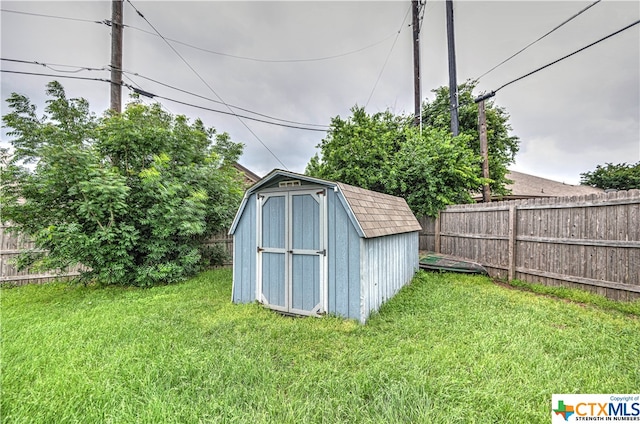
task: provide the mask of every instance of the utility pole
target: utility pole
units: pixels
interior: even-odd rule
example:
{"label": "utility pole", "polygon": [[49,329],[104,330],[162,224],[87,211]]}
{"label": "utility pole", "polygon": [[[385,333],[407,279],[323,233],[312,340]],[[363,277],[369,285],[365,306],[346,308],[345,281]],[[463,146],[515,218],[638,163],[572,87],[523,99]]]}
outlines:
{"label": "utility pole", "polygon": [[[489,178],[488,155],[487,131],[486,124],[485,101],[481,100],[478,105],[479,115],[478,121],[480,144],[480,151],[482,159],[482,170],[483,178]],[[483,202],[487,203],[491,202],[491,196],[489,184],[483,184]]]}
{"label": "utility pole", "polygon": [[[485,100],[495,96],[495,91],[480,96],[473,101],[478,104],[478,128],[480,143],[480,150],[482,161],[482,172],[483,178],[489,179],[488,147],[486,117],[485,104]],[[491,194],[489,184],[483,184],[483,202],[487,203],[491,202]]]}
{"label": "utility pole", "polygon": [[457,136],[459,132],[458,103],[457,77],[456,72],[455,42],[454,35],[453,10],[453,0],[446,0],[446,14],[447,30],[448,52],[449,76],[450,111],[451,113],[451,129],[453,136]]}
{"label": "utility pole", "polygon": [[123,0],[112,0],[111,39],[111,73],[110,96],[110,104],[113,111],[120,113],[122,101],[122,57],[123,35]]}
{"label": "utility pole", "polygon": [[420,70],[420,58],[419,37],[420,29],[419,18],[420,0],[412,0],[412,16],[413,38],[413,48],[414,70],[414,104],[415,108],[414,121],[414,126],[420,126],[422,120],[421,117],[421,93]]}

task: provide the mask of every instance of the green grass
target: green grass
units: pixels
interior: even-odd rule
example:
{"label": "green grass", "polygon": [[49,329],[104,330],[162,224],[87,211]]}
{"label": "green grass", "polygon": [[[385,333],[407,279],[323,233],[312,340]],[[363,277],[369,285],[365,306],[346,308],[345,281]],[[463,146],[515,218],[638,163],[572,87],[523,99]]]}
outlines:
{"label": "green grass", "polygon": [[60,284],[2,289],[1,416],[5,423],[197,423],[201,422],[248,423],[369,423],[418,422],[441,423],[550,422],[551,393],[636,393],[640,387],[640,318],[597,306],[577,304],[495,285],[486,277],[422,273],[364,325],[330,316],[322,319],[282,317],[255,304],[235,305],[230,302],[231,271],[217,269],[178,285],[141,289],[79,287]]}
{"label": "green grass", "polygon": [[640,299],[628,302],[621,302],[612,300],[604,296],[600,295],[584,290],[575,289],[558,286],[548,286],[538,283],[531,283],[519,280],[514,280],[504,283],[520,289],[527,290],[536,293],[560,298],[576,302],[598,306],[602,308],[615,310],[626,313],[640,316]]}

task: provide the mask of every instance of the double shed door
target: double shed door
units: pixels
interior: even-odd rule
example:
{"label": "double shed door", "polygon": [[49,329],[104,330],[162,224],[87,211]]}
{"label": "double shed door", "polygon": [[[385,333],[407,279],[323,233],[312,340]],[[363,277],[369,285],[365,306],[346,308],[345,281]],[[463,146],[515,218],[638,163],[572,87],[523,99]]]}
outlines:
{"label": "double shed door", "polygon": [[260,226],[258,233],[258,268],[259,272],[257,288],[258,299],[270,308],[284,312],[305,315],[314,315],[323,311],[323,299],[325,299],[324,266],[326,253],[325,240],[326,215],[325,210],[326,199],[325,191],[316,189],[282,192],[264,193],[258,194],[258,222]]}

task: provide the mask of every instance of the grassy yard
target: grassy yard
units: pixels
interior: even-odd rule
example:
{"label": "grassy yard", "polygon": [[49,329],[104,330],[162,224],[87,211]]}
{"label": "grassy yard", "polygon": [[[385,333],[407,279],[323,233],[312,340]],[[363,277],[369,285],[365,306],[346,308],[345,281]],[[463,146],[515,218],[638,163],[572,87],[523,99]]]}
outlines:
{"label": "grassy yard", "polygon": [[237,306],[230,303],[231,271],[217,269],[178,285],[144,289],[73,287],[62,284],[2,289],[1,408],[3,423],[185,423],[214,422],[329,423],[408,422],[443,423],[550,422],[551,393],[637,393],[640,388],[640,318],[619,311],[574,303],[495,285],[488,278],[450,274],[421,274],[365,325],[332,317],[320,319],[283,317],[254,304]]}

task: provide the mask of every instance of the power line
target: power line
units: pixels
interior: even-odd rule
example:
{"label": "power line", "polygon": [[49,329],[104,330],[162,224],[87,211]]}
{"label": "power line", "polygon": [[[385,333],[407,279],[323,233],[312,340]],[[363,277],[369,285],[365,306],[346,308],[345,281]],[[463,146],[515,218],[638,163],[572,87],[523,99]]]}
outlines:
{"label": "power line", "polygon": [[387,64],[391,54],[396,44],[400,34],[403,28],[408,15],[412,8],[413,7],[409,6],[401,24],[400,28],[397,32],[396,36],[392,45],[383,64],[382,68],[378,76],[365,105],[365,109],[367,107],[375,91],[375,90]]}
{"label": "power line", "polygon": [[[67,73],[77,73],[83,71],[106,71],[109,70],[105,67],[100,68],[88,67],[72,65],[59,64],[47,63],[35,61],[31,61],[15,59],[4,58],[0,58],[0,60],[5,61],[16,63],[30,64],[42,66],[46,68],[50,69],[56,72]],[[75,68],[77,70],[65,70],[55,69],[54,66],[58,67]]]}
{"label": "power line", "polygon": [[19,71],[0,69],[0,72],[5,73],[18,74],[22,75],[41,76],[70,79],[80,80],[97,81],[111,83],[112,81],[107,79],[95,78],[75,76],[61,75],[52,74],[38,73]]}
{"label": "power line", "polygon": [[29,12],[10,10],[2,8],[0,11],[8,13],[12,13],[26,15],[42,17],[73,21],[84,22],[102,24],[106,23],[103,21],[99,21],[79,18],[75,18],[69,17],[59,16]]}
{"label": "power line", "polygon": [[[133,75],[166,87],[174,90],[218,104],[225,104],[214,99],[191,92],[162,82],[133,72],[123,70],[122,73]],[[306,123],[279,118],[275,117],[231,104],[227,104],[235,109],[239,110],[267,118],[277,121],[306,126],[311,126],[329,128],[329,126],[324,124]]]}
{"label": "power line", "polygon": [[[56,64],[16,59],[4,58],[0,58],[0,60],[4,61],[42,66],[57,72],[75,73],[83,71],[109,71],[108,67],[98,68],[74,65]],[[224,104],[221,102],[177,87],[140,74],[138,73],[121,69],[122,73],[132,75],[171,89],[177,91],[218,104]],[[320,127],[324,129],[329,129],[328,125],[323,124],[307,123],[279,118],[258,112],[245,108],[229,104],[229,106],[242,111],[273,120],[305,127]],[[56,70],[53,66],[77,68],[73,71]],[[142,90],[142,87],[127,76],[127,78]]]}
{"label": "power line", "polygon": [[[155,98],[159,98],[199,109],[207,110],[213,112],[228,115],[232,115],[241,118],[255,121],[271,125],[301,130],[321,132],[326,132],[326,129],[311,128],[300,126],[277,123],[252,117],[251,116],[239,115],[233,112],[223,111],[193,104],[168,97],[153,94],[132,86],[132,85],[126,83],[122,83],[122,86],[126,87],[137,93]],[[109,79],[95,78],[75,76],[65,75],[60,75],[9,70],[1,69],[0,72],[7,73],[24,75],[48,77],[92,81],[97,81],[111,84],[113,82]]]}
{"label": "power line", "polygon": [[548,32],[523,48],[484,73],[475,79],[479,80],[494,70],[523,52],[530,47],[543,39],[552,33],[592,7],[602,0],[598,0],[587,6],[572,16],[564,21]]}
{"label": "power line", "polygon": [[163,37],[160,33],[138,9],[133,4],[130,0],[127,1],[140,17],[147,22],[147,23],[165,42],[174,52],[200,80],[229,110],[242,124],[263,146],[287,171],[288,169],[286,166],[278,157],[236,113],[204,79],[174,47],[167,39]]}
{"label": "power line", "polygon": [[[166,38],[166,40],[194,49],[211,54],[242,60],[264,63],[297,63],[322,61],[335,59],[355,54],[379,45],[383,43],[395,35],[395,32],[375,42],[356,49],[345,52],[325,56],[306,58],[268,59],[237,55],[216,51],[178,40],[170,38]],[[0,11],[19,14],[58,19],[93,23],[110,26],[112,25],[111,21],[106,19],[101,21],[50,15],[26,12],[4,9],[0,9]],[[123,24],[123,27],[131,29],[157,37],[163,38],[161,35],[135,26]]]}
{"label": "power line", "polygon": [[640,23],[640,19],[610,34],[577,50],[554,61],[532,71],[501,86],[497,89],[490,93],[495,93],[509,85],[514,83],[536,73],[553,65],[576,54],[585,50],[622,32]]}
{"label": "power line", "polygon": [[[268,59],[237,55],[215,51],[171,38],[165,38],[169,41],[211,54],[243,60],[265,63],[290,63],[311,62],[329,60],[343,57],[358,53],[376,46],[383,43],[395,35],[395,32],[378,41],[356,49],[349,51],[326,56],[311,58],[300,58],[278,59]],[[140,28],[128,25],[125,26],[153,36],[158,36],[157,34]]]}
{"label": "power line", "polygon": [[[285,124],[280,124],[260,119],[236,114],[235,112],[229,112],[213,109],[203,106],[201,106],[171,98],[158,95],[154,95],[154,98],[158,98],[174,102],[180,104],[200,109],[214,112],[234,116],[240,118],[247,119],[255,121],[289,128],[305,130],[309,131],[326,132],[326,129],[308,128],[293,125]],[[280,162],[283,166],[282,162]]]}

